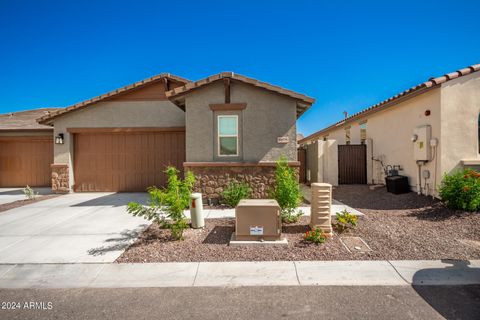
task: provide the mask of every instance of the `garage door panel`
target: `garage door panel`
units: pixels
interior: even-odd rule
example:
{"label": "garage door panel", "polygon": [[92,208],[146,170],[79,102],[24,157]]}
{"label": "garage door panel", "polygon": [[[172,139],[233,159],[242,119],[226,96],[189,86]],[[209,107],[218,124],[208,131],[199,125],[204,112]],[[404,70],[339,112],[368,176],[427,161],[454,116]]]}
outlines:
{"label": "garage door panel", "polygon": [[50,166],[53,161],[53,137],[26,137],[0,137],[0,187],[20,187],[28,185],[33,187],[45,187],[51,185],[51,171]]}
{"label": "garage door panel", "polygon": [[165,170],[168,165],[173,165],[182,171],[185,158],[185,131],[175,132],[141,132],[81,133],[75,134],[74,141],[75,154],[74,167],[75,191],[145,191],[148,186],[164,186],[166,182]]}

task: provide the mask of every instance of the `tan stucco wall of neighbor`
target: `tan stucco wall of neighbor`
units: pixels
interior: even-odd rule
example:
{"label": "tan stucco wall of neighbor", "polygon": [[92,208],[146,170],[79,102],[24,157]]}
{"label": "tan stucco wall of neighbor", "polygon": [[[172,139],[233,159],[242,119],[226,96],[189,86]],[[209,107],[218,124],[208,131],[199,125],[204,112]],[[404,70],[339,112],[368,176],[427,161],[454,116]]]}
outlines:
{"label": "tan stucco wall of neighbor", "polygon": [[461,160],[468,159],[466,160],[480,159],[478,135],[478,119],[480,112],[480,73],[479,72],[459,78],[458,78],[442,84],[441,96],[442,110],[442,123],[441,138],[442,142],[441,167],[441,173],[449,173],[461,168]]}
{"label": "tan stucco wall of neighbor", "polygon": [[[440,139],[440,87],[399,103],[387,109],[339,127],[326,133],[322,137],[328,134],[328,139],[336,140],[339,145],[345,144],[345,127],[350,126],[351,144],[360,144],[360,124],[366,120],[367,139],[372,139],[367,144],[367,158],[372,156],[376,159],[382,160],[385,165],[399,165],[404,169],[399,173],[409,177],[409,182],[414,191],[416,188],[418,167],[413,155],[414,149],[411,140],[414,128],[425,125],[431,125],[432,138]],[[384,183],[384,174],[379,161],[371,161],[367,160],[367,173],[368,183]],[[433,184],[434,162],[430,161],[422,169],[430,170],[431,178],[427,180],[431,194]],[[438,157],[437,172],[437,186],[441,180],[440,159]],[[336,171],[329,174],[338,176],[338,165],[336,169],[329,168]],[[441,140],[438,147],[438,154],[441,154],[442,144]],[[426,109],[431,111],[430,117],[425,115]]]}
{"label": "tan stucco wall of neighbor", "polygon": [[312,143],[307,146],[307,173],[307,179],[309,183],[320,182],[330,183],[334,186],[338,186],[338,144],[336,140],[319,140]]}
{"label": "tan stucco wall of neighbor", "polygon": [[[269,161],[275,161],[282,155],[286,156],[289,161],[297,161],[296,140],[296,102],[292,99],[245,84],[232,81],[231,86],[231,103],[247,103],[247,108],[239,112],[241,119],[241,127],[240,147],[241,153],[239,157],[218,157],[215,143],[216,135],[214,121],[216,121],[214,114],[208,105],[218,103],[224,103],[224,87],[222,82],[214,83],[194,91],[186,97],[186,156],[187,162],[209,162],[242,161],[246,162]],[[285,144],[277,144],[277,137],[289,136],[289,142]]]}
{"label": "tan stucco wall of neighbor", "polygon": [[[437,88],[400,103],[394,106],[389,110],[382,111],[368,118],[367,127],[367,138],[372,138],[372,151],[374,159],[381,158],[385,165],[399,165],[404,169],[399,173],[409,177],[409,182],[413,190],[418,191],[416,190],[418,171],[418,166],[414,157],[414,145],[411,140],[415,128],[426,125],[431,125],[431,137],[440,140],[440,89]],[[373,161],[373,169],[372,174],[374,183],[384,183],[384,175],[379,161]],[[431,174],[427,182],[432,193],[434,181],[434,161],[430,161],[426,165],[422,167],[422,170],[429,170]],[[441,172],[439,163],[437,166],[437,184],[438,184]],[[441,140],[438,146],[437,155],[441,153]],[[425,112],[430,109],[430,115],[426,117]],[[357,124],[356,129],[360,130]],[[437,157],[437,161],[441,160]]]}
{"label": "tan stucco wall of neighbor", "polygon": [[185,127],[185,113],[175,105],[169,101],[121,101],[115,102],[103,102],[92,105],[85,108],[68,113],[54,120],[54,135],[64,133],[64,144],[54,144],[54,164],[67,164],[69,167],[69,176],[70,186],[74,185],[73,166],[73,142],[72,135],[66,130],[69,128],[96,128],[135,127]]}

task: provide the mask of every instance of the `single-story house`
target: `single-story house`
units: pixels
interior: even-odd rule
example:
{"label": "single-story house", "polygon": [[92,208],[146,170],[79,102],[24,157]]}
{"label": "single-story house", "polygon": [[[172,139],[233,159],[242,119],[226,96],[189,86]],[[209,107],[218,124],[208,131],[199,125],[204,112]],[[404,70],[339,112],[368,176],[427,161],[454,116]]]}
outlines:
{"label": "single-story house", "polygon": [[387,169],[399,169],[400,174],[408,177],[412,190],[428,195],[438,195],[437,190],[443,175],[464,167],[480,168],[480,71],[480,63],[424,82],[317,132],[299,141],[301,148],[306,148],[306,178],[308,182],[327,182],[334,185],[343,184],[384,184]]}
{"label": "single-story house", "polygon": [[51,185],[51,171],[50,166],[53,162],[53,128],[49,126],[37,123],[36,119],[57,110],[56,108],[45,108],[4,114],[0,114],[0,187],[24,187],[27,185],[34,187],[45,187]]}
{"label": "single-story house", "polygon": [[292,166],[300,166],[297,160],[296,121],[313,103],[314,99],[307,96],[231,72],[225,72],[194,82],[169,74],[161,74],[68,107],[52,111],[39,117],[38,122],[53,142],[50,151],[51,157],[51,187],[55,192],[110,191],[143,191],[150,186],[163,186],[166,182],[164,171],[167,165],[176,166],[180,171],[192,170],[197,178],[197,190],[202,192],[207,198],[218,198],[224,187],[233,179],[249,181],[255,191],[254,197],[266,197],[268,189],[273,181],[275,161],[283,154]]}

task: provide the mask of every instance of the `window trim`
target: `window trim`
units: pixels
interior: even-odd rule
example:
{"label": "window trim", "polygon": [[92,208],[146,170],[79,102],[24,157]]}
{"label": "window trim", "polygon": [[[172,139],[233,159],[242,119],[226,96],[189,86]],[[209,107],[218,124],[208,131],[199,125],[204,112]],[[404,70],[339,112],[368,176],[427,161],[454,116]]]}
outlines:
{"label": "window trim", "polygon": [[[239,155],[239,116],[237,115],[217,115],[217,156],[220,157],[238,157]],[[220,118],[230,118],[233,117],[236,119],[236,128],[237,134],[235,135],[221,135],[220,132]],[[220,151],[221,149],[220,138],[222,138],[223,137],[235,137],[236,139],[236,154],[222,155]]]}

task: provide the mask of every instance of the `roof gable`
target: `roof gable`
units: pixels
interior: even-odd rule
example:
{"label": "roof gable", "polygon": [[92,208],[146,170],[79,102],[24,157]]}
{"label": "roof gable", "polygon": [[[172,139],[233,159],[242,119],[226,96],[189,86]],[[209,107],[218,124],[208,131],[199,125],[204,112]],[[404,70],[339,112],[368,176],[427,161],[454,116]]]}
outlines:
{"label": "roof gable", "polygon": [[251,78],[231,72],[221,72],[223,73],[216,74],[195,82],[190,82],[166,92],[166,96],[174,103],[183,108],[184,106],[184,96],[195,90],[219,81],[223,79],[230,79],[251,85],[255,87],[270,91],[293,99],[297,101],[297,118],[302,114],[314,103],[315,99],[299,93],[277,86]]}
{"label": "roof gable", "polygon": [[167,73],[163,73],[158,75],[145,79],[101,95],[53,112],[38,119],[38,123],[43,124],[50,124],[52,120],[67,113],[77,110],[102,101],[122,101],[159,100],[166,99],[165,92],[172,88],[183,84],[189,82],[189,80]]}

